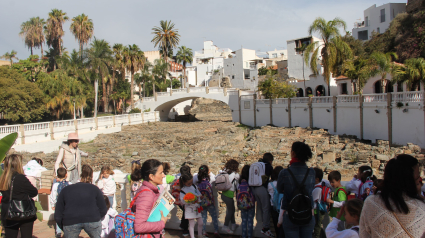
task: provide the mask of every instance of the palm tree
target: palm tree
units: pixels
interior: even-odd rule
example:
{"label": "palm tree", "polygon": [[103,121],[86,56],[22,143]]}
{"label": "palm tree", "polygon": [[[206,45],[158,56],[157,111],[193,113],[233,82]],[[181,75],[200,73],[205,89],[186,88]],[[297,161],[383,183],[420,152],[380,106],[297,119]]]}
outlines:
{"label": "palm tree", "polygon": [[34,40],[33,38],[32,31],[32,27],[30,21],[26,21],[21,24],[21,30],[19,34],[23,39],[25,43],[25,44],[30,50],[31,51],[31,55],[33,55]]}
{"label": "palm tree", "polygon": [[43,28],[45,24],[45,20],[39,17],[33,17],[28,21],[27,21],[21,24],[21,31],[19,34],[24,40],[26,45],[31,51],[31,55],[33,55],[33,48],[35,47],[40,48],[41,46],[41,57],[43,57],[43,44],[45,40],[43,29]]}
{"label": "palm tree", "polygon": [[73,18],[72,17],[72,22],[70,28],[70,30],[75,37],[75,39],[79,42],[81,57],[82,59],[83,45],[85,44],[87,45],[89,40],[92,38],[93,34],[93,24],[92,20],[88,18],[88,16],[83,13],[83,14],[77,16]]}
{"label": "palm tree", "polygon": [[[98,84],[99,76],[104,84],[104,79],[109,75],[109,71],[108,66],[112,60],[112,52],[110,48],[109,43],[104,40],[98,40],[94,37],[94,41],[90,44],[91,48],[87,52],[87,66],[95,75],[95,80],[94,84],[95,92],[95,117],[97,117],[98,91]],[[107,108],[108,103],[106,99],[106,90],[104,90],[103,94],[104,112]]]}
{"label": "palm tree", "polygon": [[17,52],[13,50],[9,53],[10,52],[7,52],[2,56],[0,58],[2,58],[10,61],[11,64],[11,68],[13,65],[13,59],[19,60],[18,59],[16,56]]}
{"label": "palm tree", "polygon": [[110,97],[113,101],[114,107],[114,113],[116,116],[116,101],[120,99],[120,94],[115,92],[111,94]]}
{"label": "palm tree", "polygon": [[[296,51],[302,54],[301,55],[303,58],[304,54],[304,53],[307,47],[307,45],[308,44],[302,43],[301,47],[295,48]],[[305,82],[304,67],[304,59],[303,62],[303,75],[304,87],[304,91],[303,91],[306,96],[306,86]]]}
{"label": "palm tree", "polygon": [[162,80],[164,85],[166,82],[166,78],[168,73],[169,65],[163,58],[159,58],[161,59],[156,59],[154,62],[154,67],[153,65],[152,73],[155,77],[156,79],[161,80]]}
{"label": "palm tree", "polygon": [[425,80],[425,59],[421,58],[411,58],[406,60],[404,65],[394,65],[392,73],[393,77],[393,80],[399,82],[397,83],[401,83],[406,82],[408,87],[410,91],[412,91],[420,87],[420,81],[424,82]]}
{"label": "palm tree", "polygon": [[188,48],[184,46],[180,46],[178,51],[176,55],[176,59],[178,63],[182,63],[183,67],[184,83],[188,88],[187,82],[188,84],[188,81],[186,77],[186,64],[188,63],[192,63],[193,59],[193,53],[191,48]]}
{"label": "palm tree", "polygon": [[113,48],[113,52],[115,57],[115,61],[117,69],[121,72],[122,80],[125,81],[126,62],[125,57],[126,47],[121,44],[114,44]]}
{"label": "palm tree", "polygon": [[143,68],[141,76],[142,77],[143,85],[143,97],[146,97],[146,93],[145,88],[146,90],[146,84],[152,77],[151,70],[152,64],[148,61],[146,61]]}
{"label": "palm tree", "polygon": [[317,61],[319,54],[322,56],[322,64],[324,69],[324,73],[323,73],[325,81],[328,85],[328,94],[330,97],[330,79],[332,71],[335,69],[336,64],[338,61],[337,56],[343,56],[347,58],[352,58],[352,53],[351,49],[348,44],[341,39],[341,36],[338,28],[342,27],[345,31],[346,24],[343,20],[339,18],[335,18],[334,20],[328,21],[320,17],[319,17],[311,24],[308,31],[311,36],[315,31],[319,34],[323,41],[323,45],[319,45],[319,42],[314,42],[311,44],[309,44],[305,50],[304,59],[306,63],[310,65],[310,67],[314,74],[318,74]]}
{"label": "palm tree", "polygon": [[145,59],[144,54],[137,45],[133,44],[134,45],[129,45],[125,51],[126,67],[126,69],[130,71],[131,75],[131,91],[130,95],[131,109],[135,108],[134,107],[134,75],[139,69],[143,68],[144,62],[145,64]]}
{"label": "palm tree", "polygon": [[392,72],[393,72],[394,64],[392,61],[392,57],[396,59],[398,58],[397,54],[393,52],[381,53],[383,52],[373,52],[370,56],[372,68],[371,75],[373,77],[377,75],[380,75],[381,79],[381,88],[382,86],[381,92],[385,94],[385,90],[387,83],[387,81],[386,76]]}
{"label": "palm tree", "polygon": [[63,11],[58,9],[54,9],[49,13],[49,17],[47,20],[45,28],[45,33],[47,40],[47,44],[49,47],[52,46],[57,54],[57,55],[61,55],[63,53],[61,52],[62,46],[62,38],[64,34],[63,27],[64,22],[68,20],[69,19],[65,12],[61,12]]}
{"label": "palm tree", "polygon": [[361,95],[363,91],[363,88],[371,76],[371,72],[372,70],[370,66],[370,61],[367,59],[361,57],[357,57],[356,59],[350,60],[345,61],[343,65],[344,74],[349,78],[350,78],[352,82],[351,86],[352,88],[352,92],[354,92],[353,82],[354,83],[356,83],[356,91],[358,91]]}
{"label": "palm tree", "polygon": [[170,21],[165,21],[161,20],[159,25],[161,26],[152,28],[152,34],[154,34],[154,38],[150,41],[153,42],[155,47],[159,46],[162,50],[163,54],[162,55],[166,62],[168,62],[168,49],[171,48],[176,48],[179,43],[179,39],[180,35],[178,33],[178,29],[174,29],[175,25],[175,24]]}

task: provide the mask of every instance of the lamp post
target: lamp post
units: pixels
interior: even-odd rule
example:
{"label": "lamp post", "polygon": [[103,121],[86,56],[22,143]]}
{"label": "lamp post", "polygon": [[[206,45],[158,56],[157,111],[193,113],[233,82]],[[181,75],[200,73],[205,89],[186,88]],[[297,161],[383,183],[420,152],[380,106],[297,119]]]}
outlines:
{"label": "lamp post", "polygon": [[75,100],[76,102],[75,98],[73,98],[73,102],[74,108],[73,106],[74,116],[74,120],[76,120],[76,116],[75,105]]}

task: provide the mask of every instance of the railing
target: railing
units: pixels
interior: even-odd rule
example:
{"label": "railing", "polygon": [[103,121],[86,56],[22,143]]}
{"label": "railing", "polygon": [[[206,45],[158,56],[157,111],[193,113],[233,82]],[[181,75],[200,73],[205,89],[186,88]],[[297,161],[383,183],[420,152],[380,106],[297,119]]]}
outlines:
{"label": "railing", "polygon": [[37,123],[25,124],[24,127],[24,131],[33,131],[38,130],[49,129],[49,124],[51,123],[47,122],[42,122],[44,123]]}
{"label": "railing", "polygon": [[205,87],[191,87],[190,90],[190,92],[205,92]]}
{"label": "railing", "polygon": [[274,99],[272,100],[272,104],[286,104],[287,106],[288,102],[288,99],[282,98],[284,99]]}
{"label": "railing", "polygon": [[256,104],[268,104],[266,105],[270,104],[270,100],[268,99],[257,99],[256,102]]}
{"label": "railing", "polygon": [[66,120],[62,121],[55,121],[53,122],[53,126],[54,128],[63,127],[74,126],[74,120]]}
{"label": "railing", "polygon": [[358,103],[359,101],[359,96],[355,95],[346,95],[342,96],[337,96],[337,102],[340,103]]}
{"label": "railing", "polygon": [[104,117],[98,117],[98,123],[105,122],[112,122],[113,121],[113,117],[111,116],[108,116]]}
{"label": "railing", "polygon": [[209,93],[218,93],[223,92],[223,89],[222,88],[218,88],[214,87],[215,88],[209,88]]}
{"label": "railing", "polygon": [[167,92],[157,92],[157,96],[168,96],[171,95]]}
{"label": "railing", "polygon": [[186,88],[182,88],[180,89],[174,89],[172,90],[174,94],[175,93],[183,93],[187,92],[187,89]]}
{"label": "railing", "polygon": [[299,103],[308,103],[309,101],[309,97],[300,97],[296,98],[292,98],[291,100],[291,103],[296,103],[294,104]]}
{"label": "railing", "polygon": [[143,97],[142,100],[143,98],[143,102],[148,102],[155,101],[155,98],[153,97]]}
{"label": "railing", "polygon": [[364,95],[364,102],[386,102],[387,100],[387,94],[367,94],[369,95]]}
{"label": "railing", "polygon": [[312,99],[312,103],[333,103],[333,97],[331,96],[322,96],[320,97],[313,97]]}
{"label": "railing", "polygon": [[11,125],[7,126],[1,126],[0,129],[0,134],[9,134],[15,132],[19,132],[20,125]]}
{"label": "railing", "polygon": [[422,102],[423,100],[423,91],[418,91],[414,92],[402,92],[392,93],[392,101],[397,102]]}
{"label": "railing", "polygon": [[[95,123],[95,119],[93,118],[83,118],[85,119],[81,119],[77,120],[77,125],[91,124]],[[99,118],[98,119],[99,121]]]}

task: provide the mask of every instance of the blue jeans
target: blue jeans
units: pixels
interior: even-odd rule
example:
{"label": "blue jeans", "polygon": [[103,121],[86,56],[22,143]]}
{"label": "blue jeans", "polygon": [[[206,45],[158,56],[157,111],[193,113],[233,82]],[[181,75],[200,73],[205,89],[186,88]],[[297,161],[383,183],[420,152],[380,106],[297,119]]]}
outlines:
{"label": "blue jeans", "polygon": [[107,195],[108,198],[110,203],[110,208],[113,208],[114,210],[113,205],[114,195]]}
{"label": "blue jeans", "polygon": [[219,233],[218,220],[215,207],[214,205],[209,205],[211,206],[203,207],[202,215],[203,223],[203,230],[204,234],[206,231],[206,227],[208,212],[209,212],[212,219],[215,231],[215,232]]}
{"label": "blue jeans", "polygon": [[62,231],[56,223],[56,233],[57,235],[61,235],[62,233]]}
{"label": "blue jeans", "polygon": [[97,222],[80,223],[76,224],[67,226],[63,226],[64,237],[69,238],[78,238],[81,232],[81,230],[83,230],[88,234],[90,238],[99,238],[101,234],[102,229],[101,220]]}
{"label": "blue jeans", "polygon": [[300,226],[296,225],[292,223],[289,219],[289,217],[286,211],[284,212],[283,218],[282,225],[285,235],[286,238],[310,238],[312,237],[315,224],[315,220],[313,216],[311,220],[308,225]]}
{"label": "blue jeans", "polygon": [[255,214],[255,207],[247,210],[241,210],[242,226],[242,238],[254,237],[253,236],[253,222]]}

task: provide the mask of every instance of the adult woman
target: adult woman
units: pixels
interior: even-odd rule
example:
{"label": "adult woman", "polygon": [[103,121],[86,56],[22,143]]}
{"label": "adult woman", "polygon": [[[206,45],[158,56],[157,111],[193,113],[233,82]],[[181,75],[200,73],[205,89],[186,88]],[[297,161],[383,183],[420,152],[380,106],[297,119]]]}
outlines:
{"label": "adult woman", "polygon": [[81,156],[88,156],[88,154],[82,151],[78,148],[79,138],[77,133],[69,133],[67,141],[63,143],[60,147],[59,153],[56,161],[55,166],[54,173],[56,174],[57,169],[60,167],[64,167],[68,172],[68,180],[73,184],[77,183],[79,179],[79,175],[81,174]]}
{"label": "adult woman", "polygon": [[147,220],[152,209],[155,201],[159,198],[160,195],[158,186],[162,184],[163,179],[165,176],[163,172],[163,166],[161,162],[155,159],[150,159],[145,161],[142,165],[141,169],[135,171],[134,173],[138,173],[143,180],[142,185],[137,192],[136,197],[135,203],[132,208],[133,212],[135,212],[135,217],[134,230],[137,234],[141,234],[143,236],[153,235],[156,238],[160,238],[162,230],[164,229],[167,218],[162,216],[160,221],[156,222],[148,222]]}
{"label": "adult woman", "polygon": [[[283,217],[283,221],[282,225],[286,238],[298,237],[302,238],[305,237],[311,238],[315,223],[314,219],[311,219],[309,223],[305,225],[297,225],[291,222],[288,215],[288,206],[294,195],[294,192],[297,188],[296,184],[301,184],[305,177],[304,187],[311,201],[311,207],[313,208],[313,203],[312,192],[315,182],[315,171],[307,167],[306,162],[313,156],[310,147],[306,144],[302,142],[293,142],[291,150],[291,156],[290,167],[281,171],[278,177],[277,190],[284,193],[284,198],[282,201],[282,209],[285,210]],[[293,176],[294,176],[296,180],[295,182]]]}
{"label": "adult woman", "polygon": [[239,162],[233,159],[231,159],[226,162],[224,169],[219,173],[226,172],[229,176],[229,181],[233,182],[230,189],[226,191],[223,191],[221,197],[223,201],[226,205],[226,213],[224,225],[222,230],[227,233],[232,234],[236,228],[235,215],[235,203],[234,205],[235,190],[238,186],[239,175],[238,172]]}
{"label": "adult woman", "polygon": [[376,195],[371,195],[365,201],[360,219],[360,237],[422,237],[425,232],[425,205],[418,196],[417,189],[417,185],[420,177],[418,160],[409,155],[402,154],[390,160],[387,164],[384,171],[384,177],[383,181],[378,188],[381,192]]}
{"label": "adult woman", "polygon": [[2,223],[5,228],[5,232],[6,238],[16,238],[20,229],[22,238],[31,238],[33,231],[33,225],[36,218],[35,216],[21,221],[16,221],[6,220],[7,211],[9,207],[8,205],[10,200],[10,192],[13,185],[12,200],[25,200],[37,196],[38,192],[37,190],[30,182],[24,174],[22,163],[22,156],[15,154],[11,154],[4,159],[4,170],[3,174],[0,178],[0,191],[2,194],[1,206],[2,210],[1,217]]}
{"label": "adult woman", "polygon": [[81,169],[82,170],[81,177],[81,182],[64,187],[58,197],[55,209],[54,217],[57,224],[64,232],[64,236],[68,238],[78,238],[82,229],[91,237],[100,237],[102,229],[101,221],[108,211],[103,196],[103,194],[98,187],[92,184],[93,178],[93,169],[88,165],[83,165]]}

